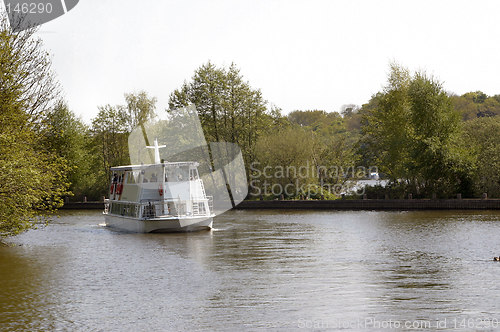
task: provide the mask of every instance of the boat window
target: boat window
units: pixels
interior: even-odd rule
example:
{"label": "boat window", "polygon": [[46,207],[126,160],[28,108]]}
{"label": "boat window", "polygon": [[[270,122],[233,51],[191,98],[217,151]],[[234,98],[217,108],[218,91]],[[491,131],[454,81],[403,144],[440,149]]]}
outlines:
{"label": "boat window", "polygon": [[162,178],[162,169],[158,167],[154,167],[156,168],[151,168],[143,169],[141,172],[142,176],[142,180],[140,180],[144,183],[155,183],[161,180]]}
{"label": "boat window", "polygon": [[169,182],[177,181],[176,173],[174,168],[166,168],[165,171],[165,177],[166,177],[165,181],[171,181]]}
{"label": "boat window", "polygon": [[130,171],[132,172],[127,172],[127,184],[134,184],[138,182],[139,172],[140,171]]}
{"label": "boat window", "polygon": [[118,172],[117,175],[117,182],[119,183],[123,183],[124,177],[124,176],[123,172]]}
{"label": "boat window", "polygon": [[190,180],[194,180],[198,179],[198,174],[196,169],[191,169],[189,170],[190,176],[189,180],[190,178]]}
{"label": "boat window", "polygon": [[171,167],[167,169],[166,170],[166,181],[174,182],[187,181],[189,180],[190,172],[189,173],[189,168],[187,166],[183,166],[179,167],[178,166],[174,167]]}
{"label": "boat window", "polygon": [[154,183],[158,182],[158,178],[156,173],[154,173],[156,172],[152,173],[150,178],[150,182]]}

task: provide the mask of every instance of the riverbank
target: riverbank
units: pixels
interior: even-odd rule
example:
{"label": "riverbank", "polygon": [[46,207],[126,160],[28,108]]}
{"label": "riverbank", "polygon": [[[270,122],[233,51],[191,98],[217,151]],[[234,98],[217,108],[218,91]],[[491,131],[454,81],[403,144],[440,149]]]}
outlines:
{"label": "riverbank", "polygon": [[500,199],[437,199],[433,200],[429,199],[362,199],[358,200],[293,200],[289,201],[285,200],[281,201],[244,201],[237,206],[237,209],[288,209],[349,210],[495,210],[500,209]]}
{"label": "riverbank", "polygon": [[[500,210],[500,199],[395,199],[361,199],[359,200],[280,200],[258,201],[244,201],[237,206],[236,209],[246,210],[251,209],[276,209],[321,210]],[[61,209],[65,210],[80,209],[104,209],[104,202],[71,202],[65,204]]]}

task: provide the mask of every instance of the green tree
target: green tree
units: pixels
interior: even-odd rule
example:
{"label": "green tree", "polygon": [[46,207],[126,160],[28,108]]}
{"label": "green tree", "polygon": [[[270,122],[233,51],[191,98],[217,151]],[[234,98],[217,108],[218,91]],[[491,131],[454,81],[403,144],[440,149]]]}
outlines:
{"label": "green tree", "polygon": [[100,180],[99,192],[105,194],[110,183],[110,167],[129,164],[128,146],[129,122],[129,118],[124,107],[118,106],[105,105],[100,107],[97,115],[92,121],[91,131],[93,140],[92,144],[95,155],[99,156],[99,162],[100,166],[96,169],[96,174]]}
{"label": "green tree", "polygon": [[125,119],[127,120],[130,132],[136,127],[144,123],[155,116],[155,113],[157,98],[153,97],[149,97],[145,91],[141,91],[134,93],[125,93],[126,108],[128,115]]}
{"label": "green tree", "polygon": [[92,170],[87,176],[87,181],[83,182],[86,194],[90,196],[94,199],[99,199],[107,194],[110,183],[110,167],[130,164],[128,138],[131,132],[135,127],[140,126],[155,116],[156,103],[157,99],[155,97],[151,97],[144,91],[129,93],[124,94],[126,105],[110,105],[100,106],[98,114],[92,121],[90,132],[91,139],[87,141],[86,145],[90,155],[87,160],[88,169]]}
{"label": "green tree", "polygon": [[300,126],[313,127],[322,123],[326,121],[328,114],[325,110],[309,110],[303,111],[297,110],[288,114],[288,118],[290,122],[296,124]]}
{"label": "green tree", "polygon": [[[256,180],[251,187],[254,191],[257,184],[260,191],[266,191],[265,184],[267,184],[267,194],[272,193],[272,185],[282,189],[284,196],[290,198],[306,195],[313,198],[325,197],[333,200],[340,194],[348,180],[344,175],[354,169],[357,158],[353,146],[349,141],[349,133],[345,131],[337,132],[338,127],[326,125],[322,128],[316,127],[317,122],[313,122],[314,128],[294,125],[271,131],[261,136],[257,142],[256,154],[258,163],[252,165],[252,180]],[[265,172],[266,169],[271,171]]]}
{"label": "green tree", "polygon": [[256,146],[257,162],[252,163],[251,186],[254,194],[259,193],[279,196],[282,194],[286,197],[295,197],[301,194],[306,194],[306,189],[308,185],[317,185],[317,178],[315,170],[315,160],[314,151],[315,141],[313,132],[299,127],[291,127],[280,130],[275,130],[259,137]]}
{"label": "green tree", "polygon": [[319,184],[332,193],[338,195],[345,191],[345,185],[350,181],[359,176],[356,172],[355,167],[358,163],[359,159],[356,149],[356,136],[348,131],[334,131],[330,126],[330,130],[316,131],[316,143],[314,148],[315,156],[315,166],[316,166]]}
{"label": "green tree", "polygon": [[471,176],[474,160],[473,156],[461,143],[460,136],[462,131],[460,118],[460,114],[454,110],[450,98],[444,91],[441,83],[433,78],[417,72],[410,83],[408,95],[411,106],[412,143],[409,173],[416,191],[423,190],[428,194],[432,192],[442,192],[448,195],[452,195],[459,191],[466,195],[471,195]]}
{"label": "green tree", "polygon": [[255,159],[255,143],[260,135],[266,132],[274,124],[280,121],[280,111],[276,108],[269,111],[266,107],[266,102],[263,98],[260,90],[252,88],[249,83],[245,81],[238,68],[233,64],[227,68],[219,68],[209,62],[197,69],[190,82],[185,82],[180,89],[175,90],[170,96],[169,103],[169,110],[171,114],[176,109],[193,103],[196,107],[207,141],[224,141],[238,144],[242,150],[246,166]]}
{"label": "green tree", "polygon": [[499,103],[500,103],[500,94],[497,94],[491,97],[491,98],[495,100]]}
{"label": "green tree", "polygon": [[336,112],[329,113],[317,110],[313,111],[294,111],[288,115],[289,121],[299,126],[303,129],[311,132],[312,137],[314,137],[314,144],[312,148],[313,164],[317,172],[317,184],[322,185],[331,192],[339,194],[340,191],[338,186],[344,185],[348,178],[343,176],[354,170],[357,159],[354,147],[359,135],[355,130],[348,130],[346,119],[352,118],[357,112],[357,107],[354,105],[345,105],[349,110],[344,112],[344,116]]}
{"label": "green tree", "polygon": [[486,94],[481,91],[477,91],[473,92],[469,92],[464,94],[463,97],[472,101],[477,104],[481,104],[485,102],[485,101],[488,97]]}
{"label": "green tree", "polygon": [[0,237],[17,234],[34,226],[37,218],[44,215],[44,210],[53,210],[62,204],[61,196],[67,194],[68,184],[66,180],[67,166],[65,160],[50,151],[39,137],[45,129],[46,113],[56,96],[57,88],[50,66],[50,59],[42,47],[41,40],[33,36],[34,30],[26,30],[13,34],[4,15],[0,19]]}
{"label": "green tree", "polygon": [[403,181],[410,190],[418,194],[429,195],[435,192],[446,197],[460,191],[465,194],[471,194],[471,182],[470,175],[473,169],[474,158],[460,142],[461,124],[459,114],[453,107],[450,98],[445,92],[440,82],[422,72],[417,72],[412,76],[408,70],[392,63],[389,82],[383,92],[373,97],[372,107],[362,110],[364,123],[363,130],[364,135],[363,142],[374,158],[376,165],[394,182]]}
{"label": "green tree", "polygon": [[47,129],[44,133],[43,137],[44,145],[59,156],[66,160],[69,168],[68,179],[71,184],[69,188],[77,201],[82,201],[85,195],[88,199],[96,200],[100,199],[102,194],[95,190],[99,182],[93,165],[96,165],[98,160],[95,153],[91,153],[92,149],[92,142],[90,128],[70,110],[67,104],[60,100],[48,114],[45,123]]}
{"label": "green tree", "polygon": [[479,118],[465,123],[465,128],[463,140],[477,155],[477,170],[473,173],[474,179],[474,188],[476,196],[480,197],[481,193],[488,193],[489,197],[495,197],[500,198],[500,117],[490,117],[486,118]]}
{"label": "green tree", "polygon": [[412,134],[411,119],[411,110],[408,98],[408,91],[411,80],[411,76],[408,70],[395,64],[390,65],[391,70],[388,79],[388,84],[381,93],[376,94],[368,104],[363,106],[362,110],[363,116],[363,128],[362,126],[363,138],[362,143],[365,149],[370,153],[364,154],[369,156],[374,159],[367,162],[376,166],[393,181],[401,179],[407,178],[408,173],[410,138]]}
{"label": "green tree", "polygon": [[470,120],[474,119],[478,117],[490,117],[500,115],[500,99],[497,94],[497,96],[490,97],[480,91],[470,92],[466,93],[461,96],[457,96],[455,95],[451,96],[454,108],[462,115],[463,120]]}
{"label": "green tree", "polygon": [[453,106],[461,115],[463,120],[465,121],[477,118],[477,115],[479,111],[479,105],[475,103],[470,99],[463,96],[453,95],[450,98],[453,104]]}
{"label": "green tree", "polygon": [[342,114],[344,124],[345,122],[345,127],[348,132],[350,132],[350,141],[357,144],[361,136],[362,119],[362,115],[360,111],[360,106],[353,104],[342,105],[341,115]]}

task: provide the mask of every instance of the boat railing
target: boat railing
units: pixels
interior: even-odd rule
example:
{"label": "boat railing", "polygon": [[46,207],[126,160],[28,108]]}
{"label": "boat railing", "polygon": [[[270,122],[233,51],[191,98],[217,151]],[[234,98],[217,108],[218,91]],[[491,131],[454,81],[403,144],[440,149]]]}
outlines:
{"label": "boat railing", "polygon": [[209,209],[210,213],[213,213],[213,205],[214,199],[213,201],[213,196],[206,196],[208,200]]}
{"label": "boat railing", "polygon": [[194,199],[190,200],[174,199],[168,200],[142,202],[140,210],[142,219],[147,219],[159,217],[179,217],[200,216],[208,214],[206,210],[199,207],[207,202],[207,199]]}
{"label": "boat railing", "polygon": [[[208,197],[206,198],[198,198],[189,200],[175,199],[166,199],[159,201],[144,201],[139,203],[133,202],[108,202],[107,211],[105,207],[105,213],[106,213],[142,219],[148,219],[160,217],[173,217],[196,216],[210,215],[212,210],[213,202],[213,198]],[[209,212],[205,207],[208,201]]]}
{"label": "boat railing", "polygon": [[109,205],[110,207],[109,199],[104,199],[104,214],[108,214],[109,212]]}
{"label": "boat railing", "polygon": [[139,203],[129,202],[120,202],[110,201],[111,202],[108,202],[107,212],[106,209],[106,205],[105,208],[105,213],[111,214],[131,217],[138,218],[140,214],[140,205]]}

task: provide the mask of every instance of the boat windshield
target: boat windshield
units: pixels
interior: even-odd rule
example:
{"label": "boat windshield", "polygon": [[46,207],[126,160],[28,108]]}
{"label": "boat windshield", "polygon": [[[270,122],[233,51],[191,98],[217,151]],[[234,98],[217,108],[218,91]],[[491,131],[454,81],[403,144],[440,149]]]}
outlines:
{"label": "boat windshield", "polygon": [[189,171],[189,166],[175,166],[173,167],[167,167],[166,170],[166,177],[165,181],[173,182],[177,182],[186,181],[190,180]]}
{"label": "boat windshield", "polygon": [[159,167],[149,167],[141,171],[142,184],[143,183],[155,183],[161,180],[161,178],[163,174],[161,166],[157,166]]}

